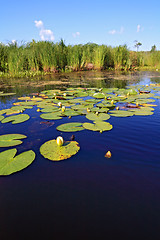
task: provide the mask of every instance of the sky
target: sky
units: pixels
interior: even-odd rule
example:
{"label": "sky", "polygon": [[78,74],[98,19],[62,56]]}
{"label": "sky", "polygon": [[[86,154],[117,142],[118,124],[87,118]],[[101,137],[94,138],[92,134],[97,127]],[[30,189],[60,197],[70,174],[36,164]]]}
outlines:
{"label": "sky", "polygon": [[16,1],[10,0],[4,1],[0,0],[0,42],[5,44],[16,41],[20,44],[30,42],[34,39],[36,41],[52,41],[55,43],[63,39],[66,45],[85,44],[89,42],[92,43],[103,44],[113,47],[126,44],[129,50],[136,50],[135,46],[135,40],[143,44],[139,47],[139,51],[150,51],[152,46],[156,45],[157,50],[160,50],[160,0],[154,0],[150,1],[144,0],[136,0],[132,1],[124,0],[119,1],[117,0],[100,0],[96,1],[86,0],[77,1],[69,0],[44,0],[32,0]]}

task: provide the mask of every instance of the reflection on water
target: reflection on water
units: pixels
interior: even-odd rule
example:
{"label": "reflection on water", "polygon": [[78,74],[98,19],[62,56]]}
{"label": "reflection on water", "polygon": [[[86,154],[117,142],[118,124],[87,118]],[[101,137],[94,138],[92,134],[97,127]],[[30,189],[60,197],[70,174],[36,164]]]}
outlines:
{"label": "reflection on water", "polygon": [[[59,162],[54,162],[44,159],[39,152],[39,148],[43,143],[60,135],[56,128],[60,123],[68,122],[68,118],[52,121],[48,124],[44,123],[35,108],[25,111],[31,116],[30,120],[22,124],[15,125],[9,124],[0,124],[0,130],[1,134],[12,133],[19,133],[27,135],[27,138],[22,145],[17,146],[18,152],[33,149],[36,153],[36,159],[32,165],[20,172],[7,177],[0,177],[0,235],[1,239],[12,239],[14,236],[16,239],[31,238],[32,235],[36,239],[65,239],[69,237],[76,239],[89,239],[94,237],[98,239],[116,239],[122,237],[126,239],[138,239],[150,236],[149,239],[159,239],[160,207],[160,139],[159,141],[160,131],[159,123],[160,115],[160,102],[156,99],[155,115],[147,116],[137,116],[126,118],[110,118],[109,121],[114,126],[111,131],[102,133],[87,131],[75,132],[75,140],[79,143],[81,148],[78,154],[67,160]],[[1,109],[9,107],[15,100],[17,96],[47,89],[60,88],[60,84],[53,84],[53,81],[59,81],[63,82],[62,88],[73,86],[88,86],[101,88],[102,87],[115,87],[124,88],[130,84],[156,82],[160,82],[160,78],[152,73],[140,73],[136,76],[123,76],[125,80],[118,79],[103,73],[75,73],[74,78],[70,79],[70,74],[58,76],[53,80],[50,76],[45,79],[37,79],[36,84],[31,80],[23,81],[22,85],[20,81],[11,81],[10,85],[6,90],[5,83],[2,83],[0,91],[16,92],[16,96],[1,98]],[[73,119],[84,123],[84,116],[74,116]],[[107,160],[104,156],[109,149],[112,153],[112,158]],[[70,133],[63,133],[64,140],[69,140],[72,134]],[[3,147],[0,151],[6,150]]]}

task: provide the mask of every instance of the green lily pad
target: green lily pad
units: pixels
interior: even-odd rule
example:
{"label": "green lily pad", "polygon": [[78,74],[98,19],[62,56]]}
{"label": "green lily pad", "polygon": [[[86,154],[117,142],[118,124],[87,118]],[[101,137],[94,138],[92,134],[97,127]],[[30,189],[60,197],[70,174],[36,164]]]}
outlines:
{"label": "green lily pad", "polygon": [[21,123],[26,121],[30,118],[28,114],[20,114],[18,115],[10,116],[3,119],[1,122],[4,123],[12,122],[12,124],[16,124]]}
{"label": "green lily pad", "polygon": [[105,98],[105,94],[103,93],[94,93],[93,96],[95,98],[101,99]]}
{"label": "green lily pad", "polygon": [[47,113],[51,113],[60,111],[61,110],[57,107],[55,107],[51,106],[53,107],[47,106],[49,107],[46,107],[40,110],[42,112]]}
{"label": "green lily pad", "polygon": [[88,113],[86,116],[86,118],[92,121],[101,121],[108,120],[110,117],[110,115],[105,113],[99,113],[98,115],[94,113]]}
{"label": "green lily pad", "polygon": [[75,141],[69,141],[65,142],[62,146],[58,146],[56,142],[56,140],[52,140],[45,142],[40,148],[40,153],[46,158],[53,161],[60,161],[69,158],[74,155],[78,152],[80,148],[78,143]]}
{"label": "green lily pad", "polygon": [[134,112],[129,111],[121,110],[113,110],[109,112],[111,116],[120,117],[127,117],[135,115],[132,113]]}
{"label": "green lily pad", "polygon": [[35,157],[35,153],[31,150],[24,152],[20,154],[15,157],[16,153],[17,153],[17,149],[15,148],[13,149],[7,150],[0,153],[0,175],[9,175],[16,172],[21,170],[25,168],[31,164],[34,161]]}
{"label": "green lily pad", "polygon": [[0,135],[0,147],[6,147],[15,146],[20,144],[23,142],[19,139],[23,139],[27,137],[26,136],[21,134],[7,134],[3,135]]}
{"label": "green lily pad", "polygon": [[88,96],[88,93],[86,92],[79,92],[74,95],[77,97],[84,97]]}
{"label": "green lily pad", "polygon": [[96,121],[98,122],[94,122],[94,124],[90,123],[87,122],[83,123],[83,127],[88,130],[95,131],[101,131],[99,132],[107,131],[111,130],[113,127],[110,123],[102,121]]}
{"label": "green lily pad", "polygon": [[40,115],[41,118],[44,119],[51,120],[55,120],[62,119],[62,116],[61,118],[59,111],[58,114],[55,112],[51,113],[45,113]]}
{"label": "green lily pad", "polygon": [[4,116],[2,115],[0,115],[0,121],[4,119]]}
{"label": "green lily pad", "polygon": [[76,116],[80,115],[78,111],[75,111],[71,109],[66,109],[65,111],[60,114],[63,116]]}
{"label": "green lily pad", "polygon": [[148,115],[153,115],[154,114],[153,110],[154,112],[154,109],[150,107],[143,107],[139,109],[130,109],[131,112],[135,115],[147,116]]}
{"label": "green lily pad", "polygon": [[83,125],[82,127],[82,123],[78,122],[73,122],[69,123],[66,123],[58,126],[56,129],[60,131],[67,132],[74,132],[84,130]]}
{"label": "green lily pad", "polygon": [[3,96],[11,96],[17,94],[15,93],[0,93],[0,97]]}

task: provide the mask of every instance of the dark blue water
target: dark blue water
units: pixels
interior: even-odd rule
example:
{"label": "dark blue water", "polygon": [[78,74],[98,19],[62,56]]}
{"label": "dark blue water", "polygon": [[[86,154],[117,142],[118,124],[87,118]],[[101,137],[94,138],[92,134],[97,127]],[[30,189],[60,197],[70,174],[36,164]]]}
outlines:
{"label": "dark blue water", "polygon": [[[26,134],[28,137],[24,141],[22,145],[17,146],[18,153],[30,149],[34,150],[37,156],[34,162],[27,168],[17,173],[4,177],[0,176],[0,239],[65,239],[69,238],[78,239],[118,239],[122,237],[125,239],[160,239],[160,136],[160,101],[156,99],[156,105],[154,115],[148,116],[136,116],[124,118],[111,117],[108,121],[114,126],[111,131],[100,133],[87,130],[75,133],[75,139],[80,145],[81,149],[76,155],[67,160],[57,162],[53,162],[43,158],[39,152],[39,147],[45,142],[51,139],[55,139],[60,134],[55,127],[70,120],[66,118],[53,121],[55,125],[49,126],[39,123],[44,120],[39,118],[40,113],[36,112],[36,107],[31,110],[26,110],[25,113],[29,113],[31,119],[23,124],[13,125],[11,123],[5,124],[0,124],[0,134],[15,133]],[[85,116],[72,117],[72,121],[86,122]],[[14,97],[10,97],[5,104],[1,102],[1,107],[8,106],[14,101]],[[103,156],[109,149],[112,153],[112,157],[108,159]],[[72,134],[70,133],[63,133],[64,140],[69,140]],[[1,147],[1,151],[6,150]],[[141,79],[145,81],[145,77]]]}

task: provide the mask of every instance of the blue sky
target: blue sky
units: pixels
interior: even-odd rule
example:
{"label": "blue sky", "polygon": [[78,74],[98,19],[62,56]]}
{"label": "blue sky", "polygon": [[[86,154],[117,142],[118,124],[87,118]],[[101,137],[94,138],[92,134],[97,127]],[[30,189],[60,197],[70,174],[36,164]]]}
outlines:
{"label": "blue sky", "polygon": [[58,0],[60,1],[48,0],[43,1],[34,0],[14,1],[9,0],[7,1],[1,1],[0,8],[0,42],[7,43],[15,40],[19,43],[24,42],[29,42],[33,39],[37,41],[44,40],[50,40],[54,42],[59,42],[60,38],[64,39],[66,44],[84,44],[90,42],[115,46],[126,44],[130,50],[134,50],[135,39],[143,44],[138,50],[150,50],[154,43],[159,51],[160,49],[160,0],[143,1],[110,0],[111,1],[103,0],[93,1],[87,0],[76,1],[70,0]]}

